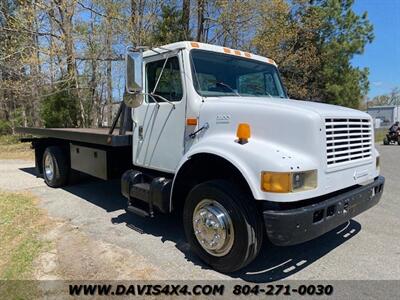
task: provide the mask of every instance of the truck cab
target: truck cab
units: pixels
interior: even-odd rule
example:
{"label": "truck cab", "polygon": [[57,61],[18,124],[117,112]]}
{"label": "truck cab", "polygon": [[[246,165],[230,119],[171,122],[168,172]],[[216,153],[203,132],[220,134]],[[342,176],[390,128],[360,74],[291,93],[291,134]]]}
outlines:
{"label": "truck cab", "polygon": [[[207,188],[221,190],[228,195],[233,191],[241,205],[250,206],[255,210],[247,217],[256,223],[262,218],[269,239],[276,245],[291,245],[306,241],[334,228],[377,202],[383,190],[383,178],[379,176],[379,155],[374,146],[374,136],[371,117],[365,113],[352,109],[319,103],[288,99],[275,62],[271,59],[237,50],[194,42],[180,42],[144,52],[141,65],[143,78],[138,94],[141,99],[140,105],[132,110],[133,130],[133,165],[174,174],[171,189],[169,211],[183,205],[188,239],[195,251],[207,262],[212,264],[217,256],[220,260],[229,255],[222,240],[229,244],[229,223],[234,221],[217,217],[230,209],[211,197],[201,196],[191,204],[185,201],[197,195],[196,187],[200,186],[200,193],[208,194]],[[261,234],[252,233],[253,253],[259,248]],[[224,232],[218,229],[225,226]]]}
{"label": "truck cab", "polygon": [[[265,238],[279,246],[299,244],[317,237],[335,228],[378,203],[383,192],[384,178],[379,175],[379,155],[374,145],[374,134],[371,117],[366,113],[348,108],[320,103],[289,99],[280,77],[277,65],[272,59],[229,48],[195,42],[179,42],[153,49],[128,48],[126,59],[126,90],[123,104],[129,108],[132,123],[130,144],[131,152],[130,161],[124,161],[124,172],[121,179],[121,191],[128,201],[127,210],[142,216],[153,217],[159,213],[181,212],[186,236],[193,251],[205,262],[220,272],[233,272],[249,264],[258,254]],[[46,151],[41,157],[45,178],[51,162],[56,167],[59,153],[46,159]],[[103,147],[105,157],[120,165],[123,158],[111,154]],[[63,165],[74,162],[77,151],[68,150]],[[97,147],[92,144],[87,144],[86,151]],[[79,169],[80,163],[75,163],[75,168]],[[90,173],[88,166],[84,171]]]}

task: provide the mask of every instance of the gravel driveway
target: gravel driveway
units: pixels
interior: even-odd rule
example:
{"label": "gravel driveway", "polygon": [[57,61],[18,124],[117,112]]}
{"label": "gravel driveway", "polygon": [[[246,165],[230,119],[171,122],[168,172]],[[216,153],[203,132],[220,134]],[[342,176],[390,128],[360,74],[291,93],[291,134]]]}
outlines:
{"label": "gravel driveway", "polygon": [[400,180],[400,146],[380,146],[382,172],[386,179],[385,191],[381,202],[375,207],[335,230],[315,240],[296,246],[281,248],[270,245],[266,245],[257,259],[243,271],[227,276],[209,269],[191,254],[186,243],[180,219],[176,215],[168,216],[159,215],[153,219],[146,219],[124,212],[125,200],[120,194],[118,181],[108,182],[88,180],[64,189],[52,189],[46,186],[41,178],[36,178],[34,174],[33,162],[16,160],[0,160],[0,189],[17,191],[26,190],[39,197],[41,206],[55,222],[54,230],[45,237],[56,242],[55,248],[42,257],[43,270],[38,271],[39,277],[44,278],[139,279],[222,279],[238,278],[256,282],[267,282],[282,279],[400,279]]}

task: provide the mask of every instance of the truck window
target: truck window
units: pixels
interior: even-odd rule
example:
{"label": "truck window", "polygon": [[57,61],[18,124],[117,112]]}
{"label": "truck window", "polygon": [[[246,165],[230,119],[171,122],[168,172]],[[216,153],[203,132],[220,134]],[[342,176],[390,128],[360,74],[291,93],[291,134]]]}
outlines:
{"label": "truck window", "polygon": [[273,74],[266,72],[262,73],[252,73],[243,75],[238,78],[239,82],[238,83],[238,92],[241,94],[247,94],[266,95],[279,96],[279,92],[275,84],[275,79]]}
{"label": "truck window", "polygon": [[202,96],[234,96],[238,94],[245,96],[269,96],[285,98],[287,97],[279,76],[278,70],[274,65],[260,61],[237,56],[195,49],[191,50],[193,81],[194,86],[197,92]]}
{"label": "truck window", "polygon": [[[168,60],[159,82],[157,87],[154,93],[165,98],[170,101],[179,101],[183,98],[183,93],[181,77],[178,58],[176,57],[170,57]],[[146,63],[146,78],[147,82],[146,87],[146,93],[152,93],[160,74],[164,64],[165,59],[157,61]],[[147,97],[147,102],[155,102],[151,97]],[[157,102],[162,102],[162,99],[156,98]]]}

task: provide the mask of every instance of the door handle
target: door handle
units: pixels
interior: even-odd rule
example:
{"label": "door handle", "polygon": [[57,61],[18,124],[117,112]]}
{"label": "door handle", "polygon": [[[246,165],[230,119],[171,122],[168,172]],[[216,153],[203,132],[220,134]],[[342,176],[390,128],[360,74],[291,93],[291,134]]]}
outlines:
{"label": "door handle", "polygon": [[140,140],[143,140],[143,126],[139,126],[138,129],[138,135]]}

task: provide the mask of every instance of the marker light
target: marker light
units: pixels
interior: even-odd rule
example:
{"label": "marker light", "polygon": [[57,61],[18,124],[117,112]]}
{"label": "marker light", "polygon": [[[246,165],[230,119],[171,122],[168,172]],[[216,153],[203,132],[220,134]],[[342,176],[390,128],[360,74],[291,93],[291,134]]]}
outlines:
{"label": "marker light", "polygon": [[198,125],[197,124],[197,119],[195,118],[187,118],[187,125],[192,126]]}
{"label": "marker light", "polygon": [[199,48],[199,44],[195,42],[191,42],[190,45],[191,43],[191,47],[195,48]]}
{"label": "marker light", "polygon": [[276,66],[277,65],[275,61],[269,58],[267,58],[267,62]]}
{"label": "marker light", "polygon": [[238,141],[240,144],[244,144],[248,142],[248,140],[250,137],[251,136],[250,125],[246,123],[240,123],[237,128],[237,132],[236,134],[238,138]]}

